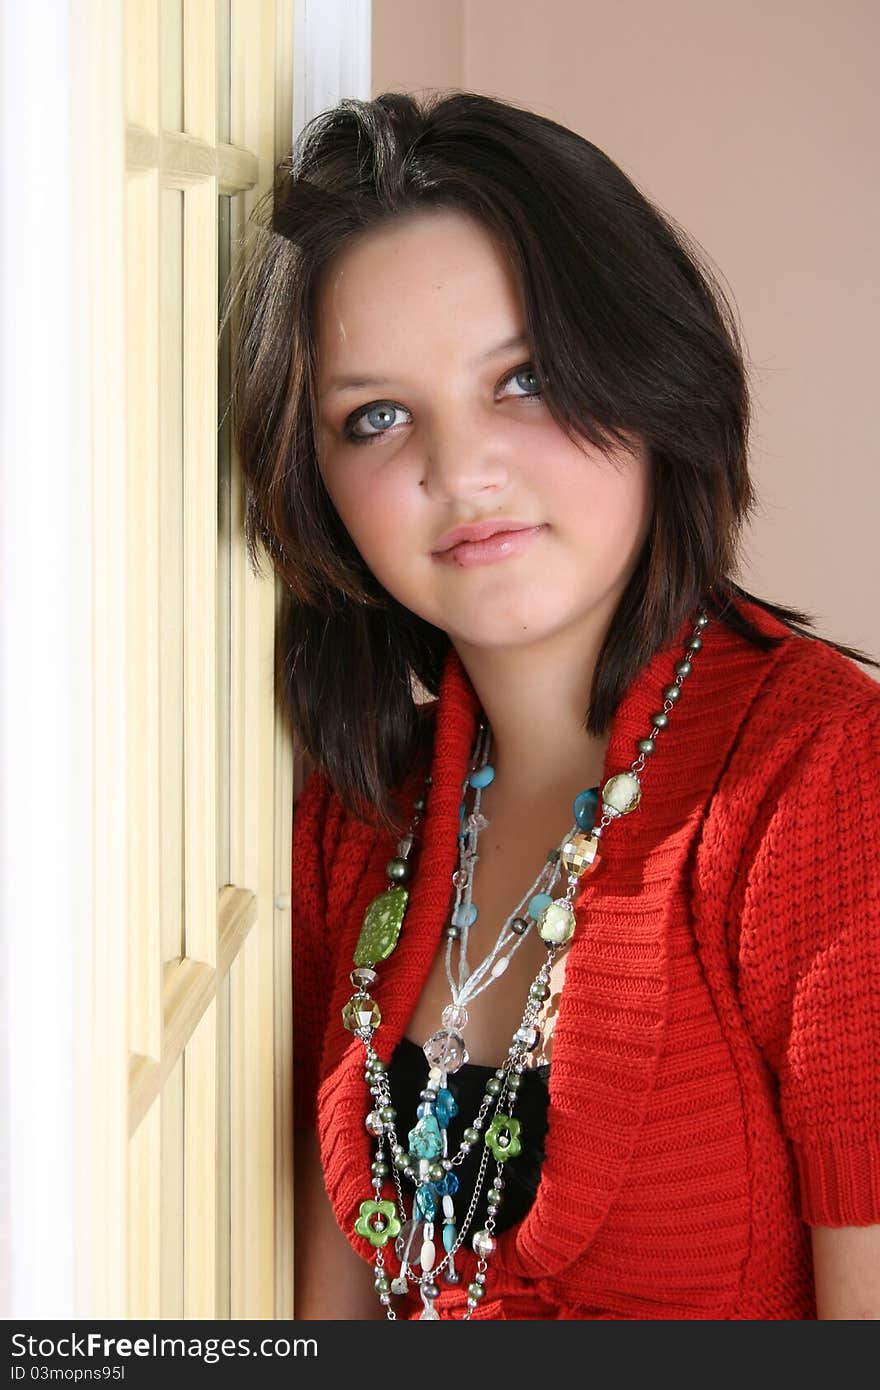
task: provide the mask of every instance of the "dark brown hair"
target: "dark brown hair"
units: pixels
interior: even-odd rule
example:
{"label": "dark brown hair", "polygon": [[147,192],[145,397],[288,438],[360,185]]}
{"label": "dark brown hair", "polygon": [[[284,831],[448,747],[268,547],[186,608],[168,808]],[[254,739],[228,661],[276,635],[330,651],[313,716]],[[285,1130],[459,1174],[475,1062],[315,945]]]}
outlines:
{"label": "dark brown hair", "polygon": [[[417,210],[451,207],[479,218],[510,257],[521,286],[532,360],[551,414],[567,435],[611,451],[634,430],[649,447],[655,481],[653,518],[645,547],[608,630],[596,667],[584,728],[598,736],[606,732],[623,693],[658,648],[670,641],[701,599],[720,621],[764,650],[780,641],[757,631],[736,605],[737,595],[753,601],[807,638],[813,617],[754,597],[733,581],[741,532],[757,501],[748,469],[749,395],[741,342],[733,309],[697,246],[598,148],[576,133],[536,113],[476,93],[456,92],[423,98],[389,92],[371,101],[346,100],[311,120],[275,173],[274,187],[252,215],[251,243],[222,319],[241,301],[234,346],[233,433],[247,482],[246,541],[254,570],[264,549],[285,588],[277,629],[276,690],[300,739],[347,805],[389,826],[402,823],[393,792],[411,765],[422,737],[412,678],[436,695],[449,637],[402,606],[372,577],[339,519],[320,478],[314,433],[316,370],[313,323],[316,288],[333,255],[364,231]],[[830,641],[826,644],[855,661],[879,664],[857,650]]]}

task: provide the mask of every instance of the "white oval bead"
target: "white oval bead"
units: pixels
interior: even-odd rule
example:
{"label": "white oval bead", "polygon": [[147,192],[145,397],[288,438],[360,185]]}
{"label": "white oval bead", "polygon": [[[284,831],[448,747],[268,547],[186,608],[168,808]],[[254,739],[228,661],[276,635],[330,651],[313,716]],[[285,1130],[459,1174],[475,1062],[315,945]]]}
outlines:
{"label": "white oval bead", "polygon": [[498,978],[503,975],[507,968],[509,963],[509,957],[501,957],[494,962],[491,971],[492,978]]}
{"label": "white oval bead", "polygon": [[433,1241],[427,1240],[423,1242],[421,1249],[420,1262],[423,1271],[428,1272],[433,1269],[435,1258],[435,1247]]}
{"label": "white oval bead", "polygon": [[442,1204],[444,1216],[451,1220],[454,1215],[454,1205],[452,1197],[447,1194],[443,1196]]}

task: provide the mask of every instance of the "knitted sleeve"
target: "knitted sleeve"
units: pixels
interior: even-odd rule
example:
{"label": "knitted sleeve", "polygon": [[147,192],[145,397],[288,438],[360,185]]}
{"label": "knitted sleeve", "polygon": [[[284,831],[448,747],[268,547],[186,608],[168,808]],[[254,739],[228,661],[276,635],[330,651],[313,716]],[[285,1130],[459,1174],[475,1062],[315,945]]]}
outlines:
{"label": "knitted sleeve", "polygon": [[316,1100],[322,1049],[332,983],[332,938],[326,929],[326,870],[339,836],[341,817],[340,807],[320,772],[313,771],[294,808],[292,851],[292,957],[294,1126],[313,1129],[316,1122]]}
{"label": "knitted sleeve", "polygon": [[792,1146],[799,1180],[802,1220],[811,1225],[867,1225],[880,1222],[880,878],[877,855],[880,838],[880,689],[861,695],[818,730],[782,780],[762,821],[760,840],[748,866],[739,947],[740,995],[747,1022],[776,1075],[783,1126]]}

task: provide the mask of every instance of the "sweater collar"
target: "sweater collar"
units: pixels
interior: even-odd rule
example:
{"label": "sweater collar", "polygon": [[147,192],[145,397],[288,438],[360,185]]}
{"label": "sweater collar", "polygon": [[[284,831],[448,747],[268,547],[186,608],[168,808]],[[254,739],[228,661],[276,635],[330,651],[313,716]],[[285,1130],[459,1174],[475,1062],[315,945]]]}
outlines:
{"label": "sweater collar", "polygon": [[[553,1046],[545,1155],[536,1200],[519,1225],[500,1234],[492,1265],[517,1277],[532,1278],[554,1274],[576,1260],[595,1237],[620,1186],[648,1105],[666,1030],[668,987],[667,927],[677,881],[685,874],[687,854],[743,717],[775,659],[713,619],[671,719],[642,775],[643,797],[637,810],[606,828],[602,868],[577,900],[577,929],[569,951]],[[399,1042],[442,939],[456,859],[461,788],[473,744],[479,702],[454,647],[446,659],[436,716],[431,790],[423,828],[423,845],[399,947],[383,967],[376,994],[384,1016],[374,1044],[386,1063]],[[627,690],[613,718],[602,781],[632,765],[638,738],[646,737],[695,624],[689,616],[671,643],[659,648]],[[335,1072],[325,1077],[319,1101],[328,1126],[334,1107],[343,1100],[358,1114],[363,1104],[362,1045],[353,1039]],[[332,1193],[337,1208],[356,1210],[369,1174],[369,1141],[361,1126],[336,1140],[349,1148]],[[366,873],[347,923],[345,950],[356,941],[366,904],[383,886],[386,845]],[[772,635],[792,634],[758,606],[741,601],[737,605],[761,630]],[[351,989],[342,972],[334,1008],[341,1008]]]}

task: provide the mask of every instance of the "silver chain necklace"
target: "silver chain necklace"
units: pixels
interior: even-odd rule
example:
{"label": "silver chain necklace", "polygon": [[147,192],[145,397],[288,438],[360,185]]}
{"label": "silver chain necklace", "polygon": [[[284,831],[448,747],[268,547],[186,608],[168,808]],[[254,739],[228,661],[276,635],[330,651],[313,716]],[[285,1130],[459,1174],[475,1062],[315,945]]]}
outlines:
{"label": "silver chain necklace", "polygon": [[[601,819],[592,825],[594,798],[586,791],[574,799],[575,828],[537,876],[525,916],[521,916],[528,892],[505,922],[491,951],[472,973],[467,969],[467,933],[475,918],[471,895],[479,832],[487,823],[479,810],[480,791],[492,780],[487,772],[491,734],[481,721],[466,785],[474,790],[474,804],[469,816],[463,806],[459,835],[459,866],[452,878],[457,897],[447,932],[446,966],[453,1002],[444,1009],[442,1026],[423,1045],[429,1072],[406,1146],[399,1141],[386,1064],[375,1051],[372,1039],[381,1022],[381,1011],[369,992],[378,977],[375,967],[396,948],[409,897],[410,857],[426,802],[418,798],[409,832],[398,844],[398,855],[386,866],[390,886],[369,904],[355,951],[351,981],[355,991],[343,1010],[343,1025],[363,1042],[366,1056],[365,1079],[372,1097],[365,1127],[377,1143],[371,1170],[374,1197],[361,1202],[354,1229],[375,1248],[375,1286],[388,1320],[396,1320],[393,1298],[416,1286],[422,1299],[421,1320],[436,1320],[440,1275],[448,1285],[461,1282],[454,1259],[467,1237],[491,1160],[496,1164],[484,1226],[470,1238],[478,1263],[462,1319],[469,1320],[485,1294],[488,1261],[496,1248],[495,1228],[504,1193],[504,1167],[521,1152],[520,1125],[513,1112],[530,1053],[540,1042],[539,1017],[550,993],[549,982],[555,957],[570,944],[576,928],[574,900],[582,881],[601,867],[601,840],[609,824],[635,810],[641,799],[640,776],[680,697],[709,619],[701,606],[673,683],[664,688],[662,709],[653,715],[650,735],[637,740],[638,755],[627,770],[610,776],[601,791]],[[466,1003],[498,978],[532,925],[544,943],[548,953],[533,981],[506,1057],[487,1082],[484,1097],[455,1154],[449,1152],[448,1128],[459,1109],[446,1081],[468,1061],[463,1032],[467,1022]],[[473,1194],[462,1219],[456,1209],[457,1168],[477,1145],[482,1145]],[[400,1273],[389,1279],[384,1252],[391,1241],[400,1262]],[[410,1217],[407,1221],[403,1179],[415,1185]],[[567,871],[565,894],[554,899],[550,891],[563,871]],[[458,980],[453,976],[451,949],[460,941]],[[397,1201],[381,1195],[390,1177]],[[438,1227],[444,1254],[437,1250]]]}

